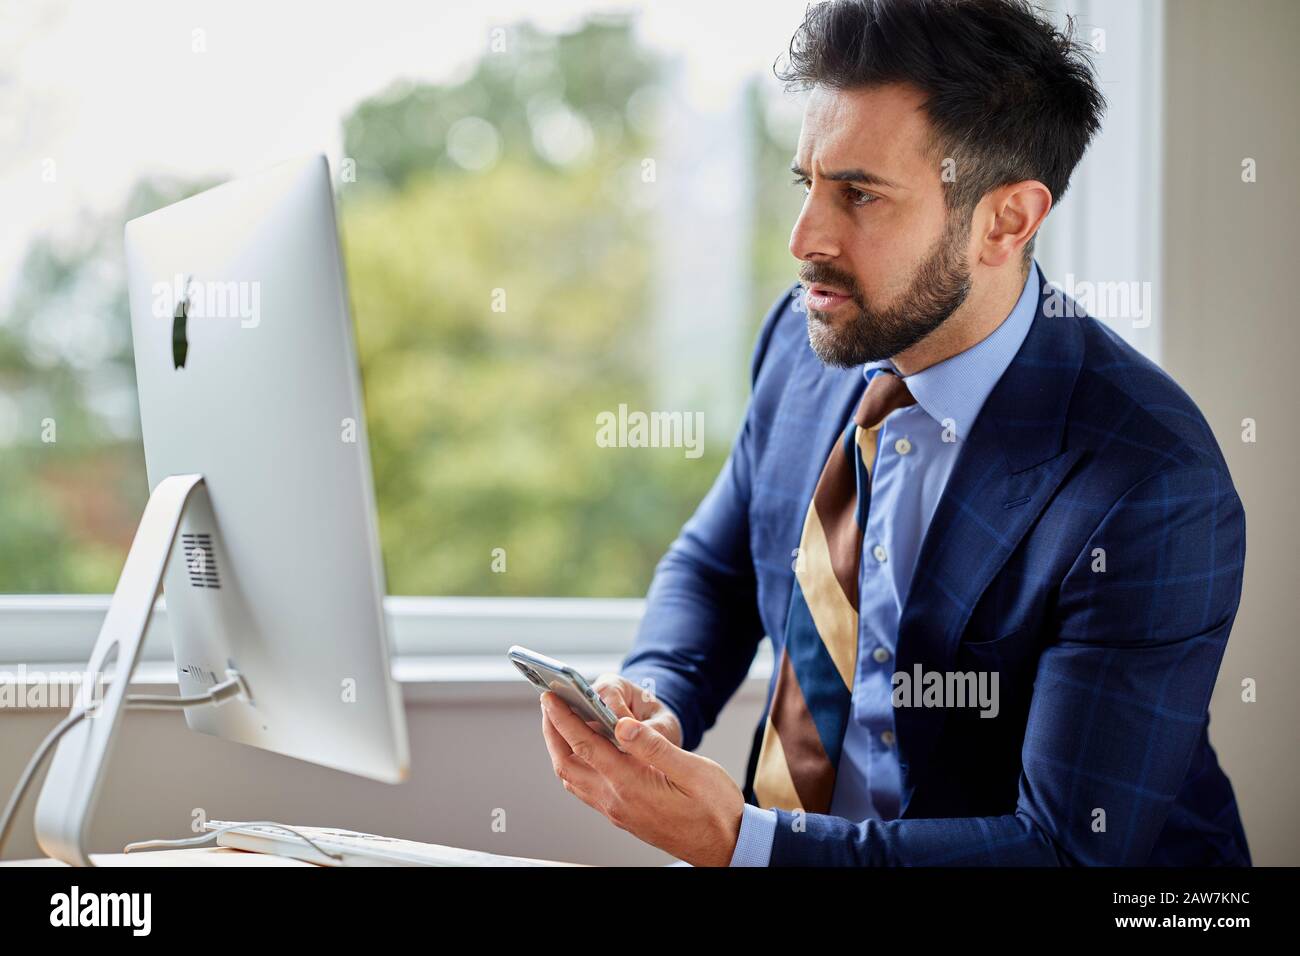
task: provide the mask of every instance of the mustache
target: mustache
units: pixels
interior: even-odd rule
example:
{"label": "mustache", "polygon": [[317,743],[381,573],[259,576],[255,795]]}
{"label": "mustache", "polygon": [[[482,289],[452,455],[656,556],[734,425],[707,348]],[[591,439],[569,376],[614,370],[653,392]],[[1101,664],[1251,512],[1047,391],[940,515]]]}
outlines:
{"label": "mustache", "polygon": [[805,262],[799,269],[798,278],[806,289],[820,285],[834,288],[843,292],[856,302],[861,303],[861,293],[855,278],[852,274],[827,263],[817,262]]}

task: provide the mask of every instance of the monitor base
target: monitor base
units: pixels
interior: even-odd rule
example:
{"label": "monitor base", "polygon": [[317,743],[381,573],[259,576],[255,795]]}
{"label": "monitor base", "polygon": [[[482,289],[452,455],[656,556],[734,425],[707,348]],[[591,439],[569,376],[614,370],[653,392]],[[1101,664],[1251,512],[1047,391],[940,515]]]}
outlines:
{"label": "monitor base", "polygon": [[[93,866],[87,846],[90,820],[104,780],[113,741],[126,706],[128,691],[181,520],[194,493],[207,494],[202,475],[190,474],[165,477],[150,494],[70,713],[89,708],[91,712],[65,734],[54,753],[35,811],[35,833],[39,847],[49,856],[75,866]],[[115,665],[114,678],[107,684],[102,701],[95,701],[95,689],[105,684],[104,675],[110,662]]]}

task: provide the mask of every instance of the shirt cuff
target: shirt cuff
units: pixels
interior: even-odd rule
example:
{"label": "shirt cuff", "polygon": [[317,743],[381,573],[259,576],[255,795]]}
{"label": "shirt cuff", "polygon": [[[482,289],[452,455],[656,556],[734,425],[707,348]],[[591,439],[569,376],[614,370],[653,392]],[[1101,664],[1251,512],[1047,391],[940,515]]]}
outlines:
{"label": "shirt cuff", "polygon": [[771,853],[778,820],[775,811],[762,809],[746,803],[742,811],[742,821],[736,846],[729,865],[733,867],[764,867],[770,865]]}

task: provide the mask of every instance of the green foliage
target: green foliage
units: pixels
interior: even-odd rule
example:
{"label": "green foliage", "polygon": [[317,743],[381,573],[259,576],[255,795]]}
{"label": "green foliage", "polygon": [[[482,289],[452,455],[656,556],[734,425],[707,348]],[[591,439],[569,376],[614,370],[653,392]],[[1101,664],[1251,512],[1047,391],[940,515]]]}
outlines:
{"label": "green foliage", "polygon": [[524,22],[508,29],[502,37],[504,50],[484,54],[465,81],[454,85],[411,85],[401,80],[384,94],[361,103],[344,122],[344,153],[357,162],[357,184],[362,188],[401,188],[409,177],[428,171],[458,171],[447,151],[447,133],[458,120],[471,116],[486,118],[498,133],[504,150],[517,158],[544,165],[550,161],[536,147],[535,129],[542,114],[560,104],[583,118],[591,128],[598,151],[621,151],[628,156],[642,157],[646,139],[628,113],[629,102],[639,90],[652,90],[657,77],[654,63],[635,42],[630,22],[624,17],[589,18],[577,31],[558,35],[547,34]]}
{"label": "green foliage", "polygon": [[[340,182],[340,225],[357,329],[388,588],[394,594],[629,596],[643,594],[658,558],[713,481],[727,449],[706,444],[704,457],[687,459],[683,449],[615,449],[596,445],[597,415],[626,403],[631,409],[654,409],[650,224],[635,200],[639,163],[652,149],[647,118],[658,79],[657,66],[637,45],[627,19],[598,17],[565,35],[550,35],[523,24],[507,30],[504,50],[486,53],[461,82],[439,85],[400,84],[358,106],[343,124],[345,156],[355,162],[355,175]],[[79,230],[76,240],[40,239],[30,249],[13,305],[0,317],[0,427],[7,408],[19,425],[17,439],[0,457],[0,592],[112,590],[147,492],[139,440],[121,245],[122,222],[208,187],[209,183],[142,183],[118,214]],[[755,323],[789,279],[783,252],[789,149],[765,131],[757,98],[753,110],[763,164],[777,163],[779,189],[763,174],[753,252]],[[448,149],[447,132],[468,116],[490,125],[490,161],[469,172]],[[577,137],[586,147],[565,158],[548,148],[547,123],[559,118],[562,146]],[[58,442],[40,441],[40,421],[57,421]],[[69,321],[98,315],[92,335]],[[504,550],[505,574],[493,570],[498,548]]]}
{"label": "green foliage", "polygon": [[764,98],[758,82],[752,82],[747,90],[746,105],[754,141],[755,217],[751,249],[752,295],[749,311],[756,328],[777,296],[789,289],[796,275],[788,248],[789,234],[800,210],[804,197],[802,189],[794,186],[789,168],[797,143],[798,130],[787,119],[786,128],[772,113],[773,104]]}
{"label": "green foliage", "polygon": [[[368,423],[390,592],[396,593],[626,595],[643,593],[656,560],[715,475],[723,450],[686,460],[682,449],[609,449],[596,445],[596,414],[625,402],[635,408],[650,408],[649,386],[640,359],[646,351],[646,258],[641,223],[610,201],[588,169],[562,171],[508,158],[486,175],[453,174],[412,177],[400,193],[364,192],[343,204],[342,227],[365,385]],[[505,549],[506,574],[491,571],[496,548]]]}
{"label": "green foliage", "polygon": [[147,495],[143,453],[134,429],[134,379],[129,316],[123,271],[122,228],[124,221],[212,186],[210,182],[158,182],[136,186],[120,213],[85,223],[71,236],[39,238],[30,245],[10,304],[0,319],[0,414],[13,423],[12,441],[0,456],[0,592],[103,592],[113,590]]}

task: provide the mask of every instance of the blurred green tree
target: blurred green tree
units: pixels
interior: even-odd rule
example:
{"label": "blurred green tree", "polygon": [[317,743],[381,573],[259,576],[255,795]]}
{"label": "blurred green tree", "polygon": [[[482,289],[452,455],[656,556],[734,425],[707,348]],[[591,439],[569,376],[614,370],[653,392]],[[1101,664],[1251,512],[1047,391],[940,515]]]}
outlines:
{"label": "blurred green tree", "polygon": [[[648,225],[635,197],[640,159],[650,147],[649,131],[642,115],[657,79],[654,64],[637,47],[628,21],[601,19],[556,37],[520,25],[458,85],[405,87],[360,105],[345,124],[345,155],[355,162],[356,182],[342,185],[341,220],[357,325],[389,586],[393,593],[573,595],[640,595],[666,545],[712,481],[724,449],[689,460],[682,449],[611,449],[596,445],[596,415],[624,403],[645,410],[652,394],[644,357],[651,346]],[[458,145],[470,116],[477,141]]]}
{"label": "blurred green tree", "polygon": [[0,592],[101,592],[113,590],[148,492],[134,394],[134,370],[123,268],[122,222],[209,188],[214,182],[156,181],[137,185],[119,212],[81,224],[70,236],[38,238],[27,250],[9,306],[0,317],[0,427],[8,441],[0,461]]}
{"label": "blurred green tree", "polygon": [[[658,558],[713,480],[727,449],[706,444],[703,457],[689,459],[682,448],[602,448],[596,443],[597,414],[619,408],[653,409],[649,207],[639,165],[652,151],[660,67],[638,43],[627,18],[596,17],[566,33],[548,34],[525,23],[506,29],[458,83],[397,85],[362,103],[343,121],[344,163],[338,180],[340,225],[356,323],[387,578],[394,594],[631,596],[643,594]],[[0,459],[0,592],[104,592],[113,587],[146,495],[122,268],[121,223],[207,187],[208,183],[145,183],[118,214],[82,226],[75,241],[40,239],[30,247],[17,292],[0,320],[0,427],[16,421],[16,436]],[[783,252],[790,194],[784,171],[793,145],[769,130],[757,88],[751,110],[764,166],[777,162],[780,182],[762,173],[753,253],[755,324],[788,280]],[[41,442],[40,425],[47,418],[57,422],[57,443]],[[79,324],[81,316],[101,316],[91,328]]]}

